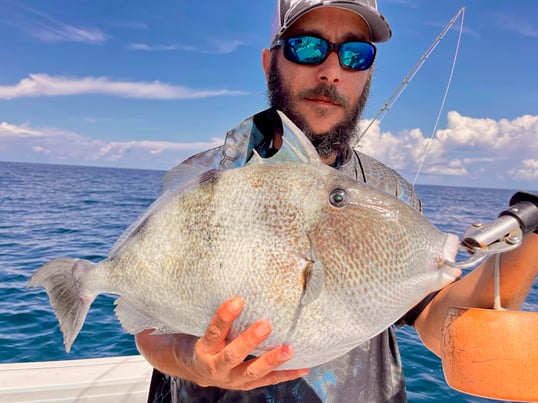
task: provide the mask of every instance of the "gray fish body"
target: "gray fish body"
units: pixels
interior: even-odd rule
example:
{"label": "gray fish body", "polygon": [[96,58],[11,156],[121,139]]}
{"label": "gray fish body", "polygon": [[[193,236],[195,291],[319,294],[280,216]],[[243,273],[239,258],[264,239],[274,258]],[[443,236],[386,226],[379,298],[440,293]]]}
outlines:
{"label": "gray fish body", "polygon": [[279,344],[290,344],[295,356],[281,368],[311,367],[336,358],[386,329],[426,295],[453,281],[460,272],[442,265],[443,260],[453,260],[456,250],[457,239],[439,231],[420,214],[402,202],[352,179],[316,160],[270,163],[259,161],[240,168],[206,172],[186,186],[167,189],[139,221],[129,228],[106,260],[98,264],[72,259],[57,259],[44,266],[31,278],[29,286],[45,286],[61,325],[68,351],[83,323],[89,306],[97,294],[105,292],[119,295],[116,313],[125,330],[134,334],[148,328],[156,329],[156,333],[183,333],[201,336],[221,303],[234,295],[245,299],[245,309],[230,331],[232,339],[258,319],[267,319],[272,323],[273,333],[256,352],[261,353]]}

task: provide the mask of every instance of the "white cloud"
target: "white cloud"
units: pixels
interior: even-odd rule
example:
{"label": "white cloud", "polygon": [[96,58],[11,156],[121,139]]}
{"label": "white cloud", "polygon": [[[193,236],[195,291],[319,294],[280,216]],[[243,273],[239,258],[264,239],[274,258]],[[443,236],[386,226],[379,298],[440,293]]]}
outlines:
{"label": "white cloud", "polygon": [[379,123],[375,122],[360,142],[359,147],[361,151],[382,161],[396,170],[412,172],[416,170],[427,149],[429,165],[435,164],[443,154],[442,144],[436,139],[425,138],[420,129],[405,130],[395,135],[389,132],[384,133],[380,131]]}
{"label": "white cloud", "polygon": [[149,30],[149,26],[145,23],[140,21],[131,21],[115,19],[107,19],[109,20],[105,20],[105,23],[112,26],[120,28],[136,30]]}
{"label": "white cloud", "polygon": [[500,29],[510,31],[522,36],[533,38],[538,38],[538,26],[535,21],[535,18],[528,19],[529,15],[511,15],[505,13],[501,15],[500,14],[494,15],[493,21],[496,26]]}
{"label": "white cloud", "polygon": [[468,176],[469,174],[463,161],[456,159],[452,160],[445,164],[436,164],[438,165],[431,164],[427,165],[423,172],[426,174],[438,175],[451,176]]}
{"label": "white cloud", "polygon": [[538,181],[538,159],[530,159],[526,160],[523,160],[520,167],[516,168],[510,170],[509,173],[514,179],[519,180]]}
{"label": "white cloud", "polygon": [[196,89],[163,83],[159,81],[150,82],[118,81],[112,80],[106,77],[78,77],[50,76],[46,74],[30,74],[28,78],[23,79],[14,85],[0,86],[0,99],[9,99],[27,97],[56,96],[64,96],[88,94],[99,94],[129,98],[170,100],[171,99],[185,99],[202,98],[226,95],[245,95],[243,91],[219,90],[210,90]]}
{"label": "white cloud", "polygon": [[224,40],[220,39],[218,40],[210,40],[208,46],[203,46],[199,45],[197,46],[178,44],[152,45],[144,43],[133,43],[129,45],[129,49],[140,51],[184,51],[207,54],[214,54],[218,55],[231,53],[246,43],[236,40]]}
{"label": "white cloud", "polygon": [[[504,181],[504,186],[510,186],[510,181],[531,182],[531,186],[538,187],[538,161],[536,157],[538,153],[538,116],[524,115],[511,120],[505,119],[498,120],[463,116],[456,111],[448,112],[447,128],[437,131],[436,136],[432,139],[424,135],[420,129],[405,130],[398,133],[381,132],[378,122],[374,123],[361,141],[360,146],[362,151],[379,159],[409,177],[415,174],[428,149],[420,175],[437,175],[466,178],[470,183],[493,183],[497,180]],[[364,128],[366,122],[361,122]]]}
{"label": "white cloud", "polygon": [[202,142],[181,143],[164,141],[112,141],[108,142],[95,139],[71,132],[53,128],[47,128],[31,127],[28,123],[20,126],[2,122],[0,126],[0,160],[8,160],[32,162],[39,162],[129,167],[142,167],[156,169],[168,169],[190,155],[222,144],[223,139],[213,138],[208,141]]}
{"label": "white cloud", "polygon": [[181,49],[180,45],[173,45],[175,44],[167,45],[150,45],[143,43],[133,43],[129,45],[129,49],[133,50],[144,51],[165,51],[184,50],[188,50],[190,49],[182,48]]}
{"label": "white cloud", "polygon": [[245,43],[241,41],[237,40],[224,40],[220,39],[214,39],[210,40],[212,47],[211,52],[218,54],[228,54],[233,52],[241,46],[245,45]]}
{"label": "white cloud", "polygon": [[39,131],[32,128],[27,124],[19,125],[8,124],[7,122],[0,122],[0,135],[4,134],[5,135],[33,136],[40,136],[41,134]]}
{"label": "white cloud", "polygon": [[91,44],[100,44],[106,42],[107,38],[105,34],[100,29],[86,29],[63,24],[55,25],[44,25],[44,24],[39,27],[34,27],[29,30],[31,35],[44,42],[79,42]]}
{"label": "white cloud", "polygon": [[437,131],[437,138],[448,146],[464,145],[470,147],[477,147],[486,149],[505,150],[523,149],[527,147],[536,148],[537,145],[536,140],[538,133],[538,116],[524,115],[511,121],[504,119],[497,121],[490,119],[480,119],[463,116],[455,111],[448,112],[448,129]]}
{"label": "white cloud", "polygon": [[77,42],[89,44],[101,44],[107,42],[107,36],[104,32],[97,28],[92,28],[76,26],[60,21],[49,14],[37,9],[18,3],[12,3],[17,6],[20,11],[8,10],[9,14],[4,14],[2,22],[10,25],[43,42],[49,42],[53,43],[60,42]]}

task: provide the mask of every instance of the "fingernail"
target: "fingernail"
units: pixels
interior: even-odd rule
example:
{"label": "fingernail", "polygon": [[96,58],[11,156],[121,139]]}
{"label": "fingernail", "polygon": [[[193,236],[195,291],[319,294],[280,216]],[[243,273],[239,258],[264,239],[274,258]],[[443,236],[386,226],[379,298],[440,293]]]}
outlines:
{"label": "fingernail", "polygon": [[228,305],[228,311],[234,314],[239,313],[242,308],[242,304],[240,300],[234,299]]}
{"label": "fingernail", "polygon": [[260,323],[256,328],[255,332],[258,337],[265,337],[270,334],[271,331],[271,327],[266,323]]}
{"label": "fingernail", "polygon": [[284,347],[283,347],[280,352],[279,355],[279,359],[282,361],[286,361],[290,359],[292,355],[288,348]]}

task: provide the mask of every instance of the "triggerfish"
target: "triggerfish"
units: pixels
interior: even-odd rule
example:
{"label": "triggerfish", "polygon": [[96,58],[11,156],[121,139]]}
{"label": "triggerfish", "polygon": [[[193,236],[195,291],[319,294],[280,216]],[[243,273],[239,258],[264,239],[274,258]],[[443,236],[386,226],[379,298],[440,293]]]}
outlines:
{"label": "triggerfish", "polygon": [[254,353],[259,354],[281,344],[291,345],[295,354],[281,369],[312,367],[339,357],[389,327],[428,294],[445,286],[462,273],[444,264],[453,261],[457,250],[457,237],[440,231],[417,211],[402,201],[355,180],[322,163],[309,140],[297,129],[285,140],[294,144],[295,158],[262,158],[255,154],[249,163],[239,168],[199,171],[188,176],[188,167],[179,166],[177,175],[168,174],[162,194],[118,240],[106,259],[98,263],[70,258],[55,259],[39,269],[28,282],[31,287],[44,286],[60,324],[67,352],[81,329],[91,304],[99,293],[119,294],[115,311],[125,331],[134,334],[145,329],[155,329],[155,334],[178,333],[202,336],[220,304],[234,295],[245,300],[244,310],[234,324],[229,335],[232,340],[256,320],[267,319],[272,323],[272,334]]}

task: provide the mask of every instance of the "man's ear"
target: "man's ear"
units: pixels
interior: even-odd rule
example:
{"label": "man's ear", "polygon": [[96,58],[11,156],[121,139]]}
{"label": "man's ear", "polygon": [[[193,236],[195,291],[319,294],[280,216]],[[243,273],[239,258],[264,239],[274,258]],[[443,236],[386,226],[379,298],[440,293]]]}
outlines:
{"label": "man's ear", "polygon": [[265,75],[267,81],[269,79],[269,75],[271,60],[271,50],[264,48],[262,51],[262,65]]}

